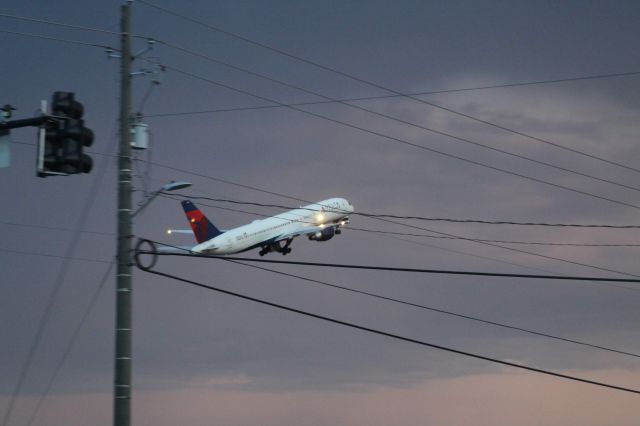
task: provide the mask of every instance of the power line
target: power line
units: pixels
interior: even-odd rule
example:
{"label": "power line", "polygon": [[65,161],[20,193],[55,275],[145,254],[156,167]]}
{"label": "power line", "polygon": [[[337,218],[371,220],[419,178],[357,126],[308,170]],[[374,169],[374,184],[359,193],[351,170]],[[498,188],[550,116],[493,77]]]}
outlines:
{"label": "power line", "polygon": [[640,169],[635,168],[574,149],[540,138],[529,135],[523,132],[518,131],[453,110],[411,95],[404,94],[384,86],[339,70],[282,50],[266,44],[214,26],[204,22],[178,13],[156,5],[145,0],[139,0],[139,2],[162,11],[166,13],[180,18],[212,30],[243,41],[247,43],[304,63],[366,85],[379,89],[397,96],[408,98],[420,103],[444,110],[487,125],[506,131],[577,154],[581,155],[633,171],[640,172]]}
{"label": "power line", "polygon": [[[429,221],[459,222],[474,223],[523,225],[538,226],[573,227],[606,228],[631,229],[636,229],[640,227],[636,225],[589,225],[567,224],[524,223],[516,222],[495,222],[472,220],[461,220],[442,218],[434,218],[402,216],[353,212],[352,215],[359,215],[367,217],[390,217],[406,219],[415,219]],[[517,241],[509,240],[495,240],[475,238],[474,241],[507,244],[576,247],[640,247],[640,244],[604,243],[580,243]],[[201,199],[219,202],[226,202],[236,204],[287,209],[291,209],[295,207],[273,204],[240,201],[192,195],[176,194],[159,194],[160,197],[176,200],[178,196],[187,199]],[[387,231],[349,226],[349,230],[371,233],[437,239],[459,240],[463,237],[452,237],[422,234]],[[0,221],[0,225],[5,225],[70,232],[74,230],[68,228]],[[227,209],[211,205],[203,204],[204,206],[264,217],[270,217],[267,215],[235,209]],[[2,251],[24,254],[64,258],[64,256],[53,255],[31,252],[23,252],[12,250],[0,249]],[[108,236],[114,236],[113,232],[82,230],[81,233]],[[78,260],[102,262],[102,260],[72,257],[72,259]]]}
{"label": "power line", "polygon": [[[354,212],[350,215],[355,215],[374,218],[385,218],[430,221],[448,222],[457,223],[473,223],[495,225],[539,226],[548,227],[570,227],[593,228],[637,229],[640,229],[640,225],[613,225],[591,224],[570,224],[552,223],[530,222],[500,221],[493,221],[473,219],[459,219],[432,217],[387,214],[360,212]],[[218,202],[245,205],[252,205],[262,207],[270,207],[284,209],[292,209],[295,207],[277,204],[273,204],[252,202],[210,197],[186,194],[176,194],[176,196],[193,199],[201,199]]]}
{"label": "power line", "polygon": [[[396,236],[391,236],[395,233],[381,231],[377,232],[372,230],[363,230],[363,231],[372,233],[401,241],[437,249],[443,251],[497,262],[521,268],[549,273],[548,270],[520,264],[487,256],[456,250],[435,245],[422,243],[417,241],[400,238]],[[574,264],[577,263],[565,259],[519,250],[513,249],[509,247],[493,244],[488,240],[471,239],[457,236],[445,237],[427,236],[433,238],[437,238],[457,240],[463,240],[486,244],[505,249],[553,260]],[[206,204],[200,205],[222,210],[242,213],[262,217],[270,217],[267,215],[238,209],[228,208]],[[630,275],[623,272],[608,269],[586,264],[578,263],[576,264],[600,270],[605,270],[609,272],[613,272],[625,275]],[[397,223],[397,224],[425,230],[429,232],[438,232],[429,230],[425,228],[416,227],[391,221],[391,223]],[[620,285],[614,285],[612,284],[607,286],[636,290],[632,288]],[[170,199],[179,200],[166,193],[159,196]],[[359,229],[349,226],[350,230],[357,230]],[[386,219],[377,219],[384,221]]]}
{"label": "power line", "polygon": [[144,270],[148,273],[179,281],[184,283],[253,302],[328,322],[391,338],[453,353],[490,362],[508,366],[555,377],[632,393],[636,394],[640,394],[639,390],[632,389],[555,372],[538,368],[518,364],[511,362],[435,344],[425,341],[402,336],[325,316],[316,314],[310,312],[264,300],[228,290],[212,286],[177,276],[158,271],[148,270]]}
{"label": "power line", "polygon": [[0,13],[0,18],[6,18],[25,21],[30,22],[41,23],[61,27],[72,29],[101,33],[113,35],[120,35],[120,33],[108,30],[63,23],[55,21],[48,20],[14,15],[4,13]]}
{"label": "power line", "polygon": [[388,214],[375,214],[373,215],[363,214],[363,216],[374,217],[383,217],[399,219],[446,222],[455,223],[471,223],[493,225],[535,226],[544,227],[564,227],[587,228],[598,228],[621,229],[640,229],[640,225],[619,225],[597,224],[554,223],[536,222],[501,221],[494,221],[474,219],[462,219],[444,218],[434,217],[436,218],[417,216],[404,216]]}
{"label": "power line", "polygon": [[[362,213],[353,212],[352,215],[361,215],[367,217],[390,217],[436,221],[469,222],[500,224],[551,226],[559,226],[566,227],[570,226],[583,227],[612,228],[640,228],[640,226],[624,225],[617,226],[613,225],[582,225],[527,223],[507,222],[490,222],[470,220],[461,220],[437,218],[409,217],[402,217],[393,215]],[[600,247],[604,248],[627,247],[640,247],[640,244],[602,243],[567,243],[497,240],[474,238],[473,241],[507,244],[576,247]],[[176,195],[187,199],[201,199],[219,202],[227,202],[237,204],[288,209],[293,209],[294,207],[281,205],[221,199],[201,196],[177,194],[173,195],[167,194],[158,194],[161,197],[177,201]],[[369,233],[437,239],[459,240],[464,238],[411,233],[387,231],[349,226],[350,230]],[[68,228],[0,221],[0,225],[4,225],[70,232],[74,230]],[[0,248],[0,251],[29,255],[33,255],[60,258],[67,258],[63,256],[5,249]],[[230,209],[204,204],[203,205],[208,207],[254,215],[262,217],[269,217],[269,215],[235,209]],[[113,236],[115,233],[83,230],[80,233],[108,236]],[[74,260],[101,262],[105,261],[97,259],[70,257]]]}
{"label": "power line", "polygon": [[[517,263],[482,255],[456,250],[435,245],[418,242],[380,233],[381,236],[394,239],[401,241],[428,247],[447,252],[467,256],[473,257],[485,260],[488,260],[521,268],[549,273],[550,271],[543,269],[524,265]],[[208,204],[202,204],[200,205],[222,210],[242,213],[262,217],[267,217],[267,215],[236,209],[210,205]],[[168,196],[166,198],[177,200]],[[354,229],[351,225],[348,229]]]}
{"label": "power line", "polygon": [[56,379],[70,354],[73,347],[78,338],[83,327],[96,304],[99,296],[107,281],[111,274],[114,264],[114,260],[112,260],[90,299],[89,303],[84,312],[70,339],[67,343],[66,348],[61,359],[56,366],[53,373],[48,381],[44,391],[40,396],[30,417],[27,423],[27,426],[31,426],[35,420],[40,409],[50,392]]}
{"label": "power line", "polygon": [[114,49],[106,45],[102,45],[90,43],[74,40],[65,39],[37,34],[20,32],[14,31],[4,30],[0,30],[0,33],[3,33],[28,37],[36,38],[45,40],[63,42],[68,44],[81,45],[91,47],[95,47],[107,49]]}
{"label": "power line", "polygon": [[[605,282],[640,283],[640,277],[636,278],[620,278],[558,275],[545,275],[523,274],[466,271],[414,268],[349,264],[314,262],[298,261],[284,261],[267,259],[212,255],[194,252],[192,252],[188,249],[152,240],[144,239],[152,243],[184,251],[184,253],[177,252],[172,253],[144,250],[140,250],[139,253],[151,255],[205,258],[221,260],[228,260],[248,262],[266,263],[331,268],[381,271],[453,275],[511,278],[517,278],[572,281]],[[636,289],[632,289],[640,291],[640,288]]]}
{"label": "power line", "polygon": [[180,172],[225,184],[255,191],[276,196],[295,201],[309,203],[309,201],[299,198],[276,192],[263,189],[253,186],[235,182],[229,180],[211,176],[205,174],[184,169],[156,162],[148,162],[152,165],[166,169]]}
{"label": "power line", "polygon": [[482,323],[518,331],[530,334],[566,342],[620,354],[640,358],[640,355],[628,352],[566,338],[527,329],[520,327],[479,318],[446,310],[381,295],[370,292],[355,289],[344,286],[289,273],[279,271],[272,269],[237,261],[227,260],[231,263],[253,268],[284,276],[295,278],[304,281],[318,284],[346,291],[400,304],[440,313]]}
{"label": "power line", "polygon": [[[532,270],[547,272],[549,271],[542,269],[485,256],[460,251],[429,244],[422,243],[391,236],[391,234],[410,235],[408,234],[369,230],[360,229],[349,226],[348,229],[374,233],[396,239],[402,241],[426,246],[440,250],[493,261]],[[637,276],[616,270],[575,262],[560,258],[510,248],[510,247],[493,244],[494,240],[487,240],[471,239],[458,236],[444,237],[421,235],[416,236],[457,240],[465,240],[479,243],[540,257],[547,259],[559,261],[605,271],[612,272],[624,275]],[[202,204],[203,206],[262,217],[270,217],[268,215],[236,209],[207,205],[209,204]],[[608,284],[607,286],[621,288],[636,291],[640,291],[637,289],[621,285]],[[175,200],[177,199],[168,194],[161,194],[162,197]],[[178,247],[163,243],[157,243],[184,250],[186,250],[182,247]],[[437,232],[423,228],[413,227],[417,229],[423,229],[432,232]],[[512,242],[501,241],[501,243],[516,243]],[[406,226],[412,227],[413,226],[404,224]]]}
{"label": "power line", "polygon": [[[503,240],[495,240],[454,236],[444,236],[410,233],[396,232],[370,229],[348,226],[348,229],[361,232],[390,235],[417,237],[437,239],[458,240],[470,240],[483,243],[513,244],[526,245],[554,246],[575,247],[640,247],[640,244],[616,244],[594,243],[563,243],[541,242]],[[263,207],[290,209],[294,207],[271,204],[248,202],[244,202],[200,196],[179,194],[159,194],[160,197],[173,200],[188,199],[192,200],[201,199],[219,202],[229,202],[234,204],[251,205]],[[207,204],[200,204],[203,206],[229,211],[243,213],[266,218],[271,217],[270,215],[238,209],[220,207]],[[362,213],[363,216],[373,218],[384,217],[387,215],[381,215]],[[357,215],[357,213],[353,212],[349,215]],[[296,209],[305,209],[303,206]],[[311,211],[314,209],[306,209]]]}
{"label": "power line", "polygon": [[[518,267],[548,274],[553,273],[546,269],[539,268],[520,264],[477,254],[474,254],[442,247],[437,245],[429,244],[423,242],[402,238],[397,236],[382,234],[378,234],[384,237],[421,246],[434,248],[451,253],[460,254],[493,261]],[[603,284],[608,287],[616,287],[636,291],[636,289],[622,285],[610,284]]]}
{"label": "power line", "polygon": [[477,239],[464,237],[454,234],[408,224],[405,224],[391,220],[382,218],[373,218],[378,220],[421,230],[438,234],[444,236],[453,237],[456,239],[463,241],[467,241],[492,247],[500,248],[506,250],[529,255],[545,259],[554,260],[569,264],[586,267],[592,269],[635,277],[640,277],[640,276],[620,271],[613,269],[570,260],[553,256],[546,255],[516,248],[490,242],[482,241]]}
{"label": "power line", "polygon": [[[545,259],[554,260],[574,265],[582,266],[607,272],[611,272],[623,275],[632,276],[636,275],[611,269],[565,259],[536,253],[488,242],[482,242],[469,238],[462,237],[450,233],[446,233],[426,228],[382,218],[373,218],[381,221],[411,228],[457,238],[464,241],[468,241],[493,247],[501,248],[506,250],[538,257]],[[170,166],[154,163],[159,167],[181,172],[213,180],[219,182],[244,188],[279,196],[290,199],[309,203],[309,201],[293,197],[288,195],[262,189],[252,186],[237,183],[205,175],[201,173],[196,173]]]}
{"label": "power line", "polygon": [[[367,108],[338,100],[324,95],[318,92],[288,83],[214,58],[210,56],[179,46],[160,40],[156,40],[157,43],[162,44],[168,47],[179,51],[229,68],[238,71],[290,88],[334,102],[390,120],[439,135],[453,139],[457,141],[486,149],[506,155],[569,173],[640,192],[640,188],[602,178],[578,171],[539,160],[523,155],[511,152],[475,141],[468,138],[457,136],[453,134],[435,129]],[[429,102],[422,101],[429,105],[484,123],[520,135],[529,136],[486,121],[480,120],[465,114],[457,112],[448,108],[441,107]]]}
{"label": "power line", "polygon": [[[4,13],[0,13],[0,18],[5,18],[29,22],[40,23],[65,28],[111,35],[122,36],[121,32],[113,31],[110,30],[83,26],[65,23],[57,21],[14,15]],[[140,39],[151,40],[154,38],[136,34],[130,34],[130,37]],[[34,35],[35,37],[42,38],[48,38],[44,36]],[[96,45],[96,47],[110,47],[106,46]],[[113,49],[114,51],[118,51],[118,49]],[[55,41],[61,41],[60,39]]]}
{"label": "power line", "polygon": [[[452,89],[404,94],[392,91],[392,95],[368,97],[354,98],[344,100],[340,100],[329,98],[326,101],[301,103],[296,105],[310,105],[314,104],[339,102],[349,106],[357,107],[344,103],[348,101],[353,101],[397,97],[408,97],[423,103],[455,113],[502,129],[546,143],[556,146],[563,149],[581,154],[632,170],[636,171],[640,171],[618,163],[613,162],[575,150],[519,132],[478,119],[413,97],[419,95],[457,92],[474,90],[491,89],[503,87],[510,87],[584,80],[630,76],[640,74],[640,71],[636,72],[615,73],[573,77],[561,79],[493,85],[489,85],[469,88]],[[74,29],[104,33],[115,35],[120,35],[120,33],[112,31],[68,24],[47,20],[24,17],[6,14],[0,14],[1,17],[41,23]],[[6,30],[0,30],[0,32],[11,34],[31,37],[80,45],[110,49],[114,49],[109,46],[89,43],[78,41],[58,38],[36,34],[19,32]],[[588,177],[628,188],[634,190],[639,190],[636,188],[591,176],[586,174],[578,173],[582,175]],[[194,54],[196,53],[165,42],[159,41],[163,44],[173,48]],[[282,107],[287,105],[276,105],[272,106],[248,107],[254,109]],[[516,156],[556,168],[558,167],[522,156]],[[132,37],[152,40],[148,36],[132,35]],[[516,155],[505,151],[497,150],[508,155]],[[399,119],[389,116],[383,115],[390,119],[397,120]],[[569,169],[559,168],[570,172],[577,173]],[[230,111],[241,110],[240,109],[228,109],[225,111]],[[380,113],[364,109],[367,111],[380,115]],[[487,148],[496,150],[494,148],[479,144]],[[434,131],[433,129],[425,128],[425,130]],[[445,134],[445,135],[456,138],[455,136]],[[234,68],[242,70],[239,66]],[[260,74],[252,73],[255,75],[260,76]],[[288,85],[290,88],[296,86]],[[299,91],[305,89],[297,88]],[[242,71],[249,72],[247,69]],[[262,76],[264,79],[269,77]],[[273,82],[278,80],[271,79]],[[287,83],[280,82],[282,85]],[[413,126],[414,124],[406,122]],[[224,64],[230,66],[230,64]]]}
{"label": "power line", "polygon": [[44,311],[40,320],[35,334],[29,348],[23,364],[18,376],[18,380],[10,398],[7,409],[4,414],[2,421],[2,426],[7,426],[11,417],[16,400],[21,391],[28,372],[30,369],[37,349],[44,334],[45,329],[53,312],[53,307],[57,299],[66,276],[70,265],[70,261],[79,241],[80,231],[84,227],[89,215],[88,214],[98,194],[97,188],[101,181],[106,169],[107,157],[103,157],[100,167],[92,184],[92,187],[81,211],[78,220],[78,224],[65,254],[64,259],[46,303]]}
{"label": "power line", "polygon": [[[340,102],[352,102],[383,99],[434,94],[451,93],[510,87],[524,86],[565,82],[619,77],[640,75],[640,71],[635,71],[631,72],[593,75],[550,80],[542,80],[527,82],[501,84],[470,87],[466,88],[450,89],[401,94],[397,95],[393,94],[387,95],[359,97],[345,98],[340,98],[333,101],[328,100],[303,102],[287,104],[286,106],[305,106],[329,104]],[[230,108],[224,108],[194,111],[145,114],[147,118],[178,116],[223,113],[221,112],[234,112],[281,108],[285,106],[275,105],[257,105],[255,106],[250,106]]]}
{"label": "power line", "polygon": [[[22,227],[23,227],[52,230],[68,232],[75,231],[75,230],[69,228],[49,226],[48,225],[30,224],[18,223],[16,222],[0,221],[0,225],[4,225]],[[87,230],[81,230],[80,233],[85,233],[98,235],[111,236],[115,235],[114,233],[110,232],[91,231]]]}
{"label": "power line", "polygon": [[[575,265],[587,267],[593,269],[636,277],[640,276],[616,270],[573,261],[557,257],[540,254],[497,244],[486,240],[473,239],[445,233],[412,225],[381,218],[374,218],[374,219],[416,229],[448,236],[443,238],[449,238],[453,240],[457,240],[473,242],[533,256],[539,257],[544,259],[553,260]],[[484,256],[449,249],[433,245],[426,245],[436,249],[479,258],[486,259],[527,269],[549,272],[542,269]],[[263,214],[236,209],[208,205],[203,203],[202,205],[218,209],[248,214],[263,217],[269,217]],[[403,241],[421,245],[425,244],[410,240],[406,240],[396,237],[392,237],[379,232],[379,235],[383,235]],[[616,287],[638,291],[637,289],[619,285],[610,284],[609,287]],[[161,197],[177,200],[172,194],[160,194]],[[184,250],[186,250],[182,247],[177,247],[164,243],[157,243]],[[354,229],[350,225],[349,229]],[[434,239],[438,236],[432,236]]]}
{"label": "power line", "polygon": [[0,252],[10,253],[15,254],[31,256],[49,257],[54,258],[68,260],[74,260],[90,262],[103,263],[108,263],[108,261],[99,259],[83,258],[71,256],[55,255],[54,254],[40,253],[28,251],[24,251],[16,250],[12,249],[0,248]]}
{"label": "power line", "polygon": [[[373,213],[353,212],[352,215],[356,215],[374,218],[388,218],[412,220],[458,223],[471,223],[493,225],[533,226],[548,227],[602,228],[610,229],[640,229],[640,225],[583,224],[571,223],[525,222],[500,220],[462,219],[435,217]],[[159,167],[192,175],[226,184],[256,191],[300,202],[310,203],[310,201],[280,193],[266,190],[252,186],[212,176],[151,161],[139,160]],[[212,201],[288,209],[294,207],[277,204],[260,203],[192,195],[172,194],[160,194],[164,197],[169,198],[176,196],[194,199],[204,199]],[[0,221],[0,224],[19,226],[37,227],[45,229],[59,230],[64,231],[70,229],[38,225],[29,225],[12,222]],[[94,231],[82,231],[80,232],[104,235],[113,235],[113,233]],[[16,141],[11,140],[14,143],[31,146],[35,146],[35,143]],[[114,155],[106,154],[93,151],[91,154],[115,158]],[[603,244],[605,245],[591,245],[594,246],[636,246],[630,245]],[[417,234],[405,234],[399,233],[396,235],[419,236],[426,236]],[[494,241],[517,244],[522,242]],[[579,246],[591,246],[588,244],[575,244]],[[540,244],[543,245],[557,245],[550,243]],[[523,242],[521,244],[537,244]],[[574,244],[560,244],[570,246]]]}
{"label": "power line", "polygon": [[[598,196],[594,194],[591,194],[558,185],[528,177],[520,175],[522,177],[538,181],[542,183],[546,183],[553,186],[571,190],[575,192],[582,193],[586,195],[590,195],[595,197],[616,203],[626,205],[632,207],[638,207],[633,205],[615,200],[608,199],[604,197]],[[84,27],[71,26],[67,24],[62,24],[50,21],[35,20],[35,21],[64,26],[75,27],[78,29],[92,30]],[[358,129],[362,130],[367,131],[366,129],[358,128],[357,126],[349,125],[346,123],[339,122],[335,120],[323,116],[319,116],[319,117]],[[498,169],[492,166],[484,165],[486,167],[492,168],[496,170],[500,170],[506,172],[510,174],[518,175],[518,174],[504,170]],[[527,252],[519,250],[516,250],[521,252],[543,257],[550,258],[550,257]],[[400,142],[420,147],[419,145],[412,144],[406,141],[397,140]],[[369,131],[367,132],[389,138],[388,136]],[[474,163],[473,161],[460,158],[461,160]],[[317,115],[303,110],[299,110],[313,115]],[[579,263],[575,262],[567,261],[570,263],[584,265]],[[220,85],[220,83],[209,81],[214,84]],[[250,93],[243,91],[239,92],[248,94]],[[31,18],[24,18],[28,20],[34,20]],[[14,18],[21,19],[21,17],[16,17]],[[235,89],[231,88],[234,90],[239,91],[239,89]],[[250,95],[258,97],[256,95],[250,94]],[[429,149],[425,147],[420,148],[425,149]],[[427,231],[436,232],[436,231],[427,230]],[[276,101],[271,101],[266,99],[271,102],[275,102]],[[8,17],[12,17],[14,16],[6,16]],[[440,154],[448,155],[444,153]],[[395,139],[394,137],[390,139]],[[427,229],[419,228],[425,230]],[[488,244],[487,242],[483,244]],[[506,248],[505,246],[501,248]],[[455,156],[452,157],[456,158]]]}
{"label": "power line", "polygon": [[[449,89],[426,91],[407,94],[397,94],[387,95],[384,97],[395,97],[416,96],[434,94],[451,93],[482,90],[502,88],[548,84],[571,82],[579,81],[614,78],[639,75],[640,71],[628,71],[630,72],[611,73],[607,73],[583,76],[578,76],[525,82],[507,83],[490,85],[478,86],[466,88]],[[356,101],[360,99],[352,99]]]}
{"label": "power line", "polygon": [[[452,234],[413,225],[383,218],[373,218],[373,219],[415,229],[434,233],[445,236],[454,237],[463,241],[469,241],[488,246],[500,248],[506,250],[538,257],[545,259],[554,260],[574,265],[582,266],[607,272],[611,272],[623,275],[632,276],[636,275],[611,269],[551,256],[541,254],[494,243],[485,242],[481,242],[471,238],[467,238]],[[236,183],[231,181],[213,177],[200,173],[193,172],[183,169],[157,163],[152,163],[159,167],[182,172],[188,174],[239,187],[278,196],[289,199],[309,203],[309,201],[283,194],[258,188],[254,186]]]}
{"label": "power line", "polygon": [[[430,229],[384,219],[380,218],[373,218],[375,219],[411,228],[449,236],[453,239],[463,240],[487,245],[534,256],[576,265],[587,267],[594,269],[631,276],[637,276],[628,273],[569,260],[552,256],[548,256],[532,252],[521,250],[484,241],[444,233]],[[260,192],[306,203],[311,203],[310,201],[285,194],[265,190],[257,187],[217,178],[200,173],[156,163],[158,167],[180,172],[231,185]],[[447,249],[437,246],[428,245],[438,249],[472,256],[479,257],[530,269],[538,269],[501,260]],[[266,215],[242,210],[221,207],[204,204],[206,206],[219,209],[266,217]],[[161,196],[172,199],[176,199],[170,194],[162,194]],[[624,286],[610,285],[610,286],[630,289]],[[414,243],[421,244],[414,241],[407,241]]]}
{"label": "power line", "polygon": [[[288,106],[290,109],[350,128],[419,149],[435,153],[443,156],[515,176],[528,180],[561,189],[620,205],[640,210],[640,206],[622,201],[609,198],[591,193],[522,174],[498,167],[428,147],[399,138],[336,119],[296,107]],[[211,79],[188,72],[165,64],[165,68],[190,77],[196,79],[246,95],[284,106],[286,105],[275,100],[241,89],[218,82]]]}
{"label": "power line", "polygon": [[[474,241],[504,244],[531,245],[548,246],[575,247],[599,247],[603,248],[610,247],[640,247],[640,244],[614,244],[582,243],[564,243],[542,242],[523,241],[503,240],[496,240],[473,238]],[[460,237],[439,236],[422,234],[395,232],[369,229],[368,229],[349,226],[349,229],[352,230],[370,233],[375,233],[388,235],[392,235],[416,237],[439,239],[460,240]]]}

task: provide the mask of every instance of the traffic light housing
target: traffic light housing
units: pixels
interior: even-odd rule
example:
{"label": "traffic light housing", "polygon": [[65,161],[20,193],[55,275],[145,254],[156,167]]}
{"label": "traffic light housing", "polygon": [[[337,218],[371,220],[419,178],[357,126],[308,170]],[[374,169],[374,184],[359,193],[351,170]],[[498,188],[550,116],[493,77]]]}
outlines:
{"label": "traffic light housing", "polygon": [[83,105],[75,99],[74,92],[55,92],[52,99],[51,108],[51,115],[47,115],[47,119],[40,130],[38,147],[37,174],[40,177],[86,173],[91,171],[93,163],[91,157],[83,152],[84,146],[88,147],[93,143],[94,135],[93,131],[85,126],[82,118],[84,111]]}

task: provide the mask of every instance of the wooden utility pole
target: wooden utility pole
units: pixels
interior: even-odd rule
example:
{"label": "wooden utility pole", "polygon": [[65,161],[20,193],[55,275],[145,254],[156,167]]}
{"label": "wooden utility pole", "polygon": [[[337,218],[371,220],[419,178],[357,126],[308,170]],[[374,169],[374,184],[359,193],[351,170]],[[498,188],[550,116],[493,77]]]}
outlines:
{"label": "wooden utility pole", "polygon": [[115,360],[114,383],[114,412],[113,421],[114,426],[129,426],[131,422],[131,394],[132,358],[132,231],[131,223],[132,205],[132,174],[130,121],[131,99],[131,64],[132,60],[131,45],[130,1],[121,6],[121,69],[120,128],[120,143],[118,167],[118,209],[116,290]]}

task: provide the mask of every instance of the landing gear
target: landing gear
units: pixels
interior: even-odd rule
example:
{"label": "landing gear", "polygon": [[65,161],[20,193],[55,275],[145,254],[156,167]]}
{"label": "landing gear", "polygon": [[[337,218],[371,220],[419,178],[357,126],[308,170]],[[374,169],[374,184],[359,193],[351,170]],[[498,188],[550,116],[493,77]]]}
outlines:
{"label": "landing gear", "polygon": [[292,251],[292,249],[288,246],[290,246],[293,240],[292,238],[289,239],[287,239],[284,246],[280,247],[279,245],[277,246],[281,248],[280,249],[279,251],[283,254],[281,255],[286,255]]}
{"label": "landing gear", "polygon": [[283,255],[289,254],[293,250],[289,247],[293,240],[292,238],[285,241],[284,245],[280,246],[280,242],[276,242],[270,245],[262,247],[258,254],[263,257],[264,255],[270,252],[279,252]]}

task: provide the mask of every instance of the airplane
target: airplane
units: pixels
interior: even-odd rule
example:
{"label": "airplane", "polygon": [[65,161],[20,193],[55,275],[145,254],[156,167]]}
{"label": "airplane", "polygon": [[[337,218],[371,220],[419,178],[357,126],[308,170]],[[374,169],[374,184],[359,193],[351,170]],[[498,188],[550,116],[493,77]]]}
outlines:
{"label": "airplane", "polygon": [[349,222],[349,214],[354,212],[353,205],[347,200],[343,198],[331,198],[274,216],[254,221],[248,224],[232,229],[224,231],[219,229],[208,220],[192,201],[186,200],[181,203],[195,237],[198,244],[189,250],[194,253],[221,255],[233,254],[260,248],[259,255],[263,256],[270,252],[278,252],[285,256],[292,251],[290,245],[295,237],[305,235],[311,240],[320,241],[327,241],[337,234],[341,234],[343,226]]}

